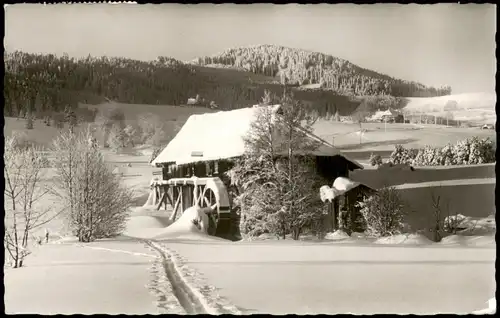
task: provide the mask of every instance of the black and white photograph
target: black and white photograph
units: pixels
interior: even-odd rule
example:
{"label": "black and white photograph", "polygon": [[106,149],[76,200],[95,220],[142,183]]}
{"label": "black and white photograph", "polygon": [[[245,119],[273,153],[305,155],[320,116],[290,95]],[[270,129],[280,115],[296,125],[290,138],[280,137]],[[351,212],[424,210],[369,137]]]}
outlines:
{"label": "black and white photograph", "polygon": [[418,315],[457,314],[491,315],[496,313],[496,196],[496,5],[448,3],[428,4],[261,4],[101,3],[5,4],[4,59],[4,309],[7,314],[247,315],[322,314],[413,314]]}

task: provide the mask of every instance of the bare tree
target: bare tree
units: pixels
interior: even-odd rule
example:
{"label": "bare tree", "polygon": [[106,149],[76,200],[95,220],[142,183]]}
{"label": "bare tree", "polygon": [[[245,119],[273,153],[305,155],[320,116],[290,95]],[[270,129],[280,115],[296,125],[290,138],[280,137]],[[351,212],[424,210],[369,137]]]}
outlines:
{"label": "bare tree", "polygon": [[264,96],[263,96],[261,104],[264,105],[268,105],[266,106],[272,105],[274,101],[272,100],[274,99],[272,94],[269,90],[265,90],[264,92]]}
{"label": "bare tree", "polygon": [[89,242],[96,239],[118,235],[124,228],[127,217],[127,210],[132,204],[132,193],[122,185],[120,177],[113,174],[110,168],[104,161],[102,155],[94,145],[88,142],[91,138],[91,134],[88,130],[78,135],[62,135],[53,144],[55,152],[59,154],[55,160],[55,167],[57,172],[56,183],[56,194],[71,208],[64,214],[68,226],[81,242]]}
{"label": "bare tree", "polygon": [[436,242],[440,242],[442,238],[442,233],[441,235],[442,227],[442,219],[440,202],[441,200],[441,196],[436,196],[434,192],[431,193],[431,194],[433,210],[435,219],[434,220],[433,235],[433,241]]}
{"label": "bare tree", "polygon": [[156,147],[161,145],[162,141],[165,137],[164,126],[163,122],[155,115],[151,113],[147,113],[138,118],[138,128],[140,131],[142,136],[141,139],[143,143],[151,145]]}
{"label": "bare tree", "polygon": [[29,240],[33,237],[33,232],[57,216],[49,205],[40,203],[40,200],[44,198],[49,192],[48,188],[43,186],[45,159],[36,152],[40,151],[35,146],[17,147],[15,138],[6,138],[5,142],[4,165],[5,188],[4,189],[4,207],[5,211],[4,228],[5,232],[4,237],[4,246],[10,257],[14,268],[22,267],[25,257],[30,254],[29,247]]}
{"label": "bare tree", "polygon": [[403,123],[406,123],[408,119],[408,123],[409,122],[408,118],[411,117],[412,113],[412,111],[410,109],[404,108],[401,111],[401,112],[403,116]]}
{"label": "bare tree", "polygon": [[121,127],[119,125],[113,124],[108,137],[108,143],[111,149],[117,152],[121,149],[125,148],[127,146],[128,142],[128,137],[125,130]]}

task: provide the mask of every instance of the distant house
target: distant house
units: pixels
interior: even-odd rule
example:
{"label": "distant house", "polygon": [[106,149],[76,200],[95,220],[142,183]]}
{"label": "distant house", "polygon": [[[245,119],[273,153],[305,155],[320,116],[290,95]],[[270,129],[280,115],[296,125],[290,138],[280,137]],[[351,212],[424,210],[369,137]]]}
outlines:
{"label": "distant house", "polygon": [[387,122],[389,123],[396,122],[397,119],[403,122],[402,116],[403,115],[398,112],[394,110],[390,109],[383,111],[378,111],[368,119],[371,121],[380,122]]}
{"label": "distant house", "polygon": [[197,100],[194,98],[188,98],[187,103],[187,105],[195,105],[197,104]]}

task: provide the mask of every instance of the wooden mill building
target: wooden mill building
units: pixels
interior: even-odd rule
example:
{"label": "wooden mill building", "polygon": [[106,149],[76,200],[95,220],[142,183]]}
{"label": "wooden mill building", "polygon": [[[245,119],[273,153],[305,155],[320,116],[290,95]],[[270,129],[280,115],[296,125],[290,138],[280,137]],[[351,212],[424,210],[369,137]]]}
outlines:
{"label": "wooden mill building", "polygon": [[[252,107],[228,111],[191,115],[178,133],[150,164],[162,168],[162,182],[155,183],[159,188],[164,187],[163,192],[168,193],[165,197],[164,203],[170,202],[172,206],[180,206],[182,211],[193,204],[192,189],[196,186],[190,178],[195,176],[201,180],[219,177],[221,182],[211,182],[212,186],[202,184],[199,191],[205,195],[207,206],[217,204],[217,228],[214,232],[217,236],[226,237],[236,230],[238,221],[238,217],[231,201],[233,190],[230,185],[230,179],[225,173],[233,167],[233,160],[245,154],[245,147],[244,138],[247,134],[261,107],[270,107],[274,115],[279,117],[281,110],[281,105]],[[348,177],[350,171],[357,169],[364,169],[362,165],[353,160],[348,158],[332,145],[313,134],[307,133],[307,137],[319,143],[319,147],[310,153],[304,154],[315,157],[316,163],[316,172],[327,180],[331,185],[337,177]],[[331,218],[335,219],[336,211],[335,204],[332,204]]]}

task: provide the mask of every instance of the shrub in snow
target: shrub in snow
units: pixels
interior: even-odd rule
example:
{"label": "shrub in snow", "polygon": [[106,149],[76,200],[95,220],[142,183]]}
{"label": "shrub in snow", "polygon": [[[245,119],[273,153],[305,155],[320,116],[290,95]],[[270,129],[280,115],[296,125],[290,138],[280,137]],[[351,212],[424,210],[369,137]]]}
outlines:
{"label": "shrub in snow", "polygon": [[433,166],[440,165],[441,160],[440,156],[441,156],[439,149],[428,146],[425,146],[423,150],[422,148],[418,153],[414,161],[416,165],[425,166]]}
{"label": "shrub in snow", "polygon": [[455,158],[453,151],[453,147],[449,144],[445,146],[440,150],[440,165],[444,165],[446,166],[453,165],[456,163]]}
{"label": "shrub in snow", "polygon": [[393,187],[381,189],[376,193],[359,202],[360,211],[365,220],[366,228],[366,234],[377,237],[394,235],[402,232],[405,226],[404,221],[406,214],[405,206],[399,192]]}
{"label": "shrub in snow", "polygon": [[383,163],[382,158],[381,156],[377,154],[378,155],[371,154],[369,161],[371,166],[378,166],[382,164]]}
{"label": "shrub in snow", "polygon": [[406,149],[401,145],[397,145],[390,157],[389,161],[394,164],[410,164],[424,166],[453,165],[479,164],[484,163],[490,163],[495,162],[495,152],[493,143],[489,138],[481,139],[475,137],[463,140],[454,145],[447,145],[442,148],[435,148],[430,146],[426,146],[422,149]]}
{"label": "shrub in snow", "polygon": [[63,214],[68,226],[81,242],[88,242],[96,239],[116,236],[124,230],[128,215],[127,210],[132,205],[132,194],[121,182],[120,177],[114,174],[105,162],[101,153],[87,141],[92,137],[90,131],[86,131],[78,135],[71,133],[61,135],[53,142],[53,149],[55,154],[54,165],[56,172],[54,193],[62,200],[67,209]]}
{"label": "shrub in snow", "polygon": [[461,230],[461,225],[466,218],[464,215],[458,214],[457,215],[453,215],[449,216],[444,219],[444,229],[447,233],[451,233],[456,234],[456,233],[460,228]]}
{"label": "shrub in snow", "polygon": [[493,142],[488,138],[484,139],[480,139],[476,137],[472,137],[469,142],[469,157],[468,164],[478,164],[494,162],[495,158],[495,153],[493,147]]}
{"label": "shrub in snow", "polygon": [[418,152],[418,150],[414,149],[407,149],[405,148],[401,145],[395,145],[395,150],[391,153],[389,161],[394,164],[405,164],[409,165],[413,164]]}
{"label": "shrub in snow", "polygon": [[490,163],[495,162],[495,152],[493,144],[493,141],[488,138],[483,139],[479,139],[477,136],[472,138],[463,140],[458,142],[453,148],[454,161],[458,164],[473,164]]}
{"label": "shrub in snow", "polygon": [[455,160],[456,163],[460,165],[463,164],[468,164],[469,160],[470,148],[470,141],[469,139],[465,139],[458,142],[455,145],[453,149]]}

